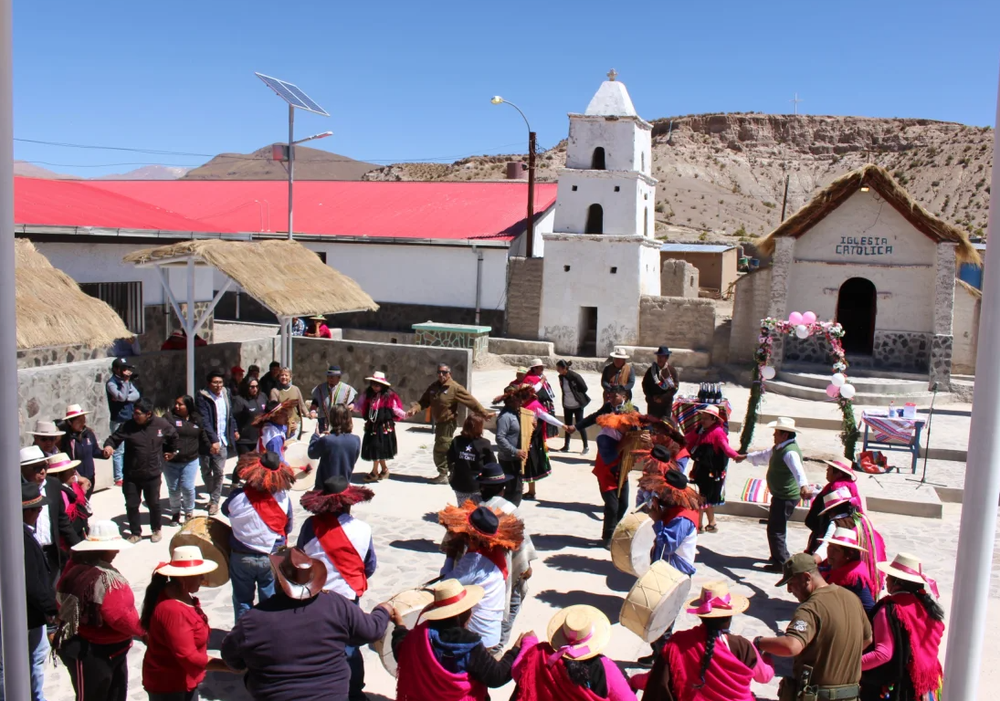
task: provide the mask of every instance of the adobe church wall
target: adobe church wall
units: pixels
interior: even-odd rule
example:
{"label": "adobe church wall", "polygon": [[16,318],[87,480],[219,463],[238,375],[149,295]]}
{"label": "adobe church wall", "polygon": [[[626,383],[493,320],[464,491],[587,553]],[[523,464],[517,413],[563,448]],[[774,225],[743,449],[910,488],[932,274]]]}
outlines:
{"label": "adobe church wall", "polygon": [[758,346],[760,320],[767,317],[771,291],[771,268],[764,268],[742,277],[735,286],[732,322],[729,344],[729,363],[745,363],[753,360],[753,355]]}
{"label": "adobe church wall", "polygon": [[688,299],[677,297],[658,297],[644,296],[640,298],[639,323],[639,346],[657,346],[662,344],[694,350],[712,350],[715,331],[715,303],[708,299]]}

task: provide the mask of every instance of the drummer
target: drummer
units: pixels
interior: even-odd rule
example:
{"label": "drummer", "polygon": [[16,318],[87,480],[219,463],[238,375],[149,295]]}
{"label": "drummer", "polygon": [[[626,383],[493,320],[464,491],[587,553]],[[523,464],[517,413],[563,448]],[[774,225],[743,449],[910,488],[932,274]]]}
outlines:
{"label": "drummer", "polygon": [[[313,515],[304,521],[299,534],[297,547],[325,565],[327,576],[322,590],[337,593],[358,605],[368,586],[368,579],[374,574],[377,563],[370,525],[351,515],[351,506],[370,501],[375,494],[370,488],[351,485],[344,476],[333,476],[323,482],[320,489],[306,492],[300,500],[302,507]],[[360,647],[348,645],[345,652],[350,670],[349,699],[364,698],[365,667]]]}
{"label": "drummer", "polygon": [[294,471],[282,462],[277,452],[269,451],[262,455],[257,453],[247,453],[239,457],[237,472],[244,479],[244,486],[233,490],[222,506],[222,513],[229,518],[232,530],[230,563],[230,575],[232,582],[235,621],[252,608],[256,589],[261,602],[273,596],[275,583],[269,556],[287,544],[287,536],[293,529],[293,506],[288,491],[294,481]]}

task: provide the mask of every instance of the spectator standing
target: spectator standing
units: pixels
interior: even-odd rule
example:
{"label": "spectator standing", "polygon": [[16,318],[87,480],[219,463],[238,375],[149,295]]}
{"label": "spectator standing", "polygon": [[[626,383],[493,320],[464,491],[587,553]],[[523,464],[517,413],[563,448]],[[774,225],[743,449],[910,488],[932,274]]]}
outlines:
{"label": "spectator standing", "polygon": [[[134,368],[125,357],[118,357],[112,363],[112,375],[106,383],[106,392],[110,416],[110,430],[113,435],[124,423],[132,418],[134,403],[139,400],[140,394],[133,382]],[[123,456],[124,446],[115,450],[112,457],[114,482],[115,486],[122,486],[123,474]]]}
{"label": "spectator standing", "polygon": [[[92,512],[86,493],[91,484],[84,478],[80,478],[76,471],[80,461],[71,460],[66,453],[58,453],[47,459],[48,467],[48,475],[53,475],[55,480],[60,484],[61,492],[59,496],[68,521],[76,536],[76,543],[85,538],[88,528],[88,520]],[[65,538],[60,538],[61,557],[74,543],[66,542]],[[53,585],[58,577],[53,576]]]}
{"label": "spectator standing", "polygon": [[330,433],[322,436],[317,430],[310,439],[308,450],[308,458],[319,460],[316,477],[316,484],[321,485],[332,477],[341,477],[350,481],[361,450],[361,438],[352,433],[353,425],[350,408],[342,404],[333,405],[329,426]]}
{"label": "spectator standing", "polygon": [[79,404],[71,404],[67,408],[63,421],[65,433],[61,440],[61,450],[69,455],[72,460],[78,460],[80,464],[76,468],[78,475],[89,481],[86,497],[90,498],[94,490],[95,474],[95,457],[101,455],[101,447],[94,431],[87,426],[86,416],[89,412],[84,410]]}
{"label": "spectator standing", "polygon": [[606,365],[602,371],[601,384],[605,394],[605,402],[612,388],[621,387],[626,391],[626,399],[631,402],[633,389],[635,381],[635,373],[634,368],[628,361],[628,354],[623,347],[615,347],[610,356],[611,362]]}
{"label": "spectator standing", "polygon": [[230,370],[230,379],[227,385],[231,398],[234,398],[239,395],[241,386],[245,376],[245,371],[241,366],[235,365]]}
{"label": "spectator standing", "polygon": [[208,454],[201,457],[201,469],[202,477],[210,498],[208,509],[208,515],[218,514],[227,457],[234,452],[239,435],[236,429],[236,423],[229,393],[225,386],[223,373],[219,370],[209,371],[206,379],[208,387],[198,393],[196,405],[210,444]]}
{"label": "spectator standing", "polygon": [[260,379],[260,391],[265,397],[270,398],[271,390],[275,388],[278,384],[281,371],[281,364],[277,361],[272,361],[269,365],[269,370],[267,375]]}
{"label": "spectator standing", "polygon": [[132,418],[120,426],[105,442],[104,457],[108,459],[119,446],[124,446],[123,490],[130,532],[129,541],[132,545],[141,539],[140,504],[144,499],[149,510],[152,542],[159,542],[161,538],[160,492],[164,459],[171,460],[175,454],[177,439],[177,430],[164,419],[153,414],[153,404],[149,399],[143,398],[136,402]]}
{"label": "spectator standing", "polygon": [[463,405],[476,414],[488,418],[493,415],[486,409],[461,385],[452,378],[450,366],[443,363],[437,367],[437,380],[428,387],[418,402],[414,403],[406,416],[412,417],[422,410],[431,409],[431,415],[434,422],[435,436],[433,452],[433,459],[439,475],[430,482],[434,484],[445,484],[449,482],[447,457],[456,429],[459,405]]}
{"label": "spectator standing", "polygon": [[334,405],[352,405],[357,396],[357,391],[351,386],[342,381],[342,372],[340,367],[336,365],[329,365],[326,375],[326,382],[313,388],[311,395],[310,411],[316,413],[319,424],[319,432],[326,432],[330,414]]}
{"label": "spectator standing", "polygon": [[[586,406],[590,403],[590,398],[587,393],[588,387],[582,376],[571,369],[572,361],[560,360],[556,363],[562,397],[562,403],[564,411],[564,420],[567,425],[574,425],[583,419]],[[581,454],[586,454],[588,450],[588,440],[586,432],[581,432],[580,436],[583,446]],[[571,433],[566,433],[562,452],[568,452]]]}
{"label": "spectator standing", "polygon": [[673,401],[679,386],[679,379],[677,371],[669,362],[671,351],[667,346],[661,346],[656,350],[655,361],[647,370],[642,381],[642,387],[647,407],[647,414],[660,418],[669,418],[672,414]]}
{"label": "spectator standing", "polygon": [[53,421],[38,420],[34,430],[28,433],[33,436],[33,444],[39,447],[46,456],[50,456],[59,452],[59,441],[66,433],[60,430]]}
{"label": "spectator standing", "polygon": [[196,411],[194,399],[189,395],[184,395],[177,398],[168,419],[178,433],[177,451],[167,463],[165,469],[171,515],[171,525],[180,525],[182,511],[185,521],[193,517],[195,505],[195,480],[199,465],[199,456],[209,451],[210,443],[201,415]]}
{"label": "spectator standing", "polygon": [[280,402],[292,401],[296,402],[291,407],[289,413],[289,438],[299,438],[303,418],[311,415],[300,389],[292,384],[292,371],[286,367],[282,367],[279,374],[278,383],[270,390],[269,399]]}
{"label": "spectator standing", "polygon": [[48,459],[37,446],[29,446],[20,450],[20,467],[23,482],[32,484],[35,490],[45,497],[34,531],[34,535],[47,559],[53,585],[60,574],[65,560],[64,552],[60,547],[61,542],[68,548],[81,541],[69,520],[61,497],[62,488],[60,480],[48,475],[50,467]]}
{"label": "spectator standing", "polygon": [[505,499],[516,506],[520,506],[523,496],[523,465],[528,456],[527,447],[521,448],[520,415],[520,408],[522,404],[522,397],[512,385],[503,395],[503,408],[497,418],[495,432],[498,450],[497,456],[504,473],[510,478],[505,484],[503,495]]}
{"label": "spectator standing", "polygon": [[268,401],[266,396],[260,392],[259,386],[260,382],[258,378],[248,375],[241,386],[240,394],[233,397],[232,405],[238,433],[236,448],[238,456],[256,450],[260,430],[255,420],[264,413]]}
{"label": "spectator standing", "polygon": [[26,588],[28,639],[30,661],[31,701],[44,701],[44,672],[50,647],[46,630],[47,624],[53,622],[58,611],[51,574],[47,559],[35,536],[36,523],[43,507],[47,505],[46,497],[39,493],[32,483],[22,483],[22,507],[24,550],[24,572]]}

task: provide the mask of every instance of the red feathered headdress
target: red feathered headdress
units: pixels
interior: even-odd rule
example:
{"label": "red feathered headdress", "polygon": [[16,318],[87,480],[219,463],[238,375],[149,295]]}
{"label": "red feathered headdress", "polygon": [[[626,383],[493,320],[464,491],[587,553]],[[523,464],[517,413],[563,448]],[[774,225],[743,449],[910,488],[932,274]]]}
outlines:
{"label": "red feathered headdress", "polygon": [[633,429],[643,428],[641,416],[638,412],[632,411],[617,414],[613,413],[608,413],[597,417],[596,423],[603,428],[608,428],[623,433]]}
{"label": "red feathered headdress", "polygon": [[256,452],[252,452],[239,456],[236,471],[250,488],[272,494],[290,489],[295,480],[295,474],[291,467],[280,462],[280,458],[276,453],[269,451],[263,455]]}
{"label": "red feathered headdress", "polygon": [[306,492],[300,500],[301,507],[313,514],[340,514],[347,508],[356,504],[370,501],[375,494],[370,488],[355,486],[348,483],[346,479],[333,477],[325,481],[321,489]]}
{"label": "red feathered headdress", "polygon": [[252,420],[251,425],[256,426],[260,426],[269,421],[274,417],[282,413],[287,413],[292,408],[297,405],[298,400],[294,399],[290,399],[282,402],[272,409],[258,416]]}
{"label": "red feathered headdress", "polygon": [[[516,517],[488,507],[478,505],[469,499],[463,506],[448,505],[438,513],[439,523],[446,528],[448,533],[453,536],[463,536],[479,547],[489,548],[498,547],[508,550],[516,550],[523,542],[523,523]],[[473,517],[478,508],[487,509],[494,515],[497,522],[495,532],[491,533],[476,527]]]}
{"label": "red feathered headdress", "polygon": [[[650,467],[649,471],[645,472],[639,480],[640,489],[654,492],[661,505],[668,507],[678,507],[686,509],[696,510],[700,508],[702,500],[699,494],[688,487],[679,488],[672,485],[664,475],[658,472],[654,468]],[[681,473],[675,470],[671,470],[666,473],[672,481],[686,484],[687,478]]]}

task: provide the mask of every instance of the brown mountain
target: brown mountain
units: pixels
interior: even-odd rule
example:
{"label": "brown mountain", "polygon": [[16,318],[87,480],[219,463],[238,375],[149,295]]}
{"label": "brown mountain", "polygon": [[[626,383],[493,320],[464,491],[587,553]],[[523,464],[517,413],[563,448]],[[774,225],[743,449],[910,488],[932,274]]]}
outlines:
{"label": "brown mountain", "polygon": [[60,174],[29,162],[16,160],[13,163],[13,171],[15,176],[45,179],[80,179],[76,176]]}
{"label": "brown mountain", "polygon": [[[242,180],[282,180],[288,177],[283,163],[272,160],[272,146],[267,146],[248,154],[225,153],[216,156],[205,164],[186,173],[181,179]],[[297,145],[295,152],[295,179],[300,180],[360,180],[364,174],[378,166],[325,151]]]}
{"label": "brown mountain", "polygon": [[[779,224],[786,179],[788,183],[787,216],[808,201],[818,190],[843,173],[870,162],[884,166],[919,201],[932,212],[976,235],[985,233],[989,199],[993,134],[992,128],[916,119],[731,113],[691,115],[654,121],[652,157],[654,177],[658,178],[656,211],[658,233],[673,241],[745,240],[767,233]],[[365,175],[367,180],[461,180],[504,179],[506,162],[525,160],[525,155],[471,157],[451,164],[403,163],[380,168]],[[538,180],[554,180],[565,163],[566,141],[538,156]]]}

